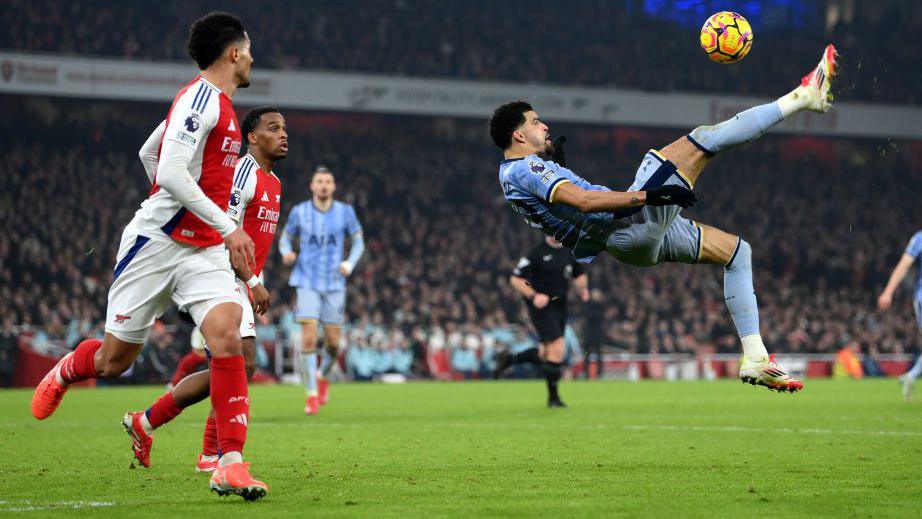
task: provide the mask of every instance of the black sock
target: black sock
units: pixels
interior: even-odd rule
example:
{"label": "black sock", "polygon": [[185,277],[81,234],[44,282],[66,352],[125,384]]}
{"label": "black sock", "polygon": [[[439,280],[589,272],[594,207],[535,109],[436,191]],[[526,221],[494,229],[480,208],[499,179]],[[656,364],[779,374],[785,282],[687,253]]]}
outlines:
{"label": "black sock", "polygon": [[549,400],[559,400],[558,387],[558,383],[562,376],[562,363],[545,362],[545,373],[549,396]]}
{"label": "black sock", "polygon": [[540,364],[543,362],[539,355],[538,348],[531,348],[521,352],[513,356],[513,363],[518,364],[525,363]]}

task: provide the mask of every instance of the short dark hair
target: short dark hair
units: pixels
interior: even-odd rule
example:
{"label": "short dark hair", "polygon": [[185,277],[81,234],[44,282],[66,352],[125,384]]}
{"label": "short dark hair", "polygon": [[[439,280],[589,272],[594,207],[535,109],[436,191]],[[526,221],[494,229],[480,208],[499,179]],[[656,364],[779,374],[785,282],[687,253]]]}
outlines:
{"label": "short dark hair", "polygon": [[243,145],[241,151],[243,154],[249,145],[248,138],[248,134],[254,131],[258,124],[262,115],[269,113],[281,113],[276,107],[266,106],[251,108],[244,116],[241,126],[241,130]]}
{"label": "short dark hair", "polygon": [[508,149],[511,145],[513,132],[523,124],[526,120],[525,113],[533,110],[532,106],[527,102],[519,100],[507,103],[500,106],[494,111],[489,123],[489,129],[491,138],[494,144],[502,150]]}
{"label": "short dark hair", "polygon": [[214,11],[195,21],[190,28],[187,49],[190,56],[197,64],[200,70],[204,70],[213,64],[230,44],[246,39],[245,29],[240,19],[226,12]]}
{"label": "short dark hair", "polygon": [[331,169],[324,164],[319,164],[315,169],[312,175],[311,179],[313,180],[313,178],[320,174],[328,174],[331,176],[335,177]]}

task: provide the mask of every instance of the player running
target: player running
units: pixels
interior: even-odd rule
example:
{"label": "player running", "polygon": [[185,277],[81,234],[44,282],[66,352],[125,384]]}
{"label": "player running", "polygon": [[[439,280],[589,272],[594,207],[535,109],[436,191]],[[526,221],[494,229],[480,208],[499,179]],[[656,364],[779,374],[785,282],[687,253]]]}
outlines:
{"label": "player running", "polygon": [[[907,275],[911,267],[918,262],[922,256],[922,231],[918,231],[912,237],[902,256],[893,271],[886,286],[880,295],[877,302],[879,309],[885,311],[890,309],[895,291]],[[920,356],[909,371],[898,377],[902,387],[903,398],[908,402],[911,400],[915,382],[922,373],[922,356]],[[922,332],[922,271],[915,285],[913,296],[913,306],[919,330]]]}
{"label": "player running", "polygon": [[93,378],[116,378],[129,368],[140,351],[156,318],[174,303],[189,314],[202,331],[211,349],[210,391],[222,453],[221,466],[216,472],[221,488],[252,500],[264,496],[268,486],[252,478],[242,457],[249,412],[248,390],[239,331],[242,310],[232,267],[240,272],[255,263],[253,240],[225,213],[242,138],[231,99],[238,88],[248,87],[251,64],[250,41],[241,21],[228,13],[213,12],[192,23],[187,49],[202,73],[178,92],[168,113],[160,148],[155,182],[147,198],[123,232],[108,298],[104,340],[84,340],[46,375],[34,392],[31,408],[36,419],[46,419],[55,411],[71,383]]}
{"label": "player running", "polygon": [[789,376],[768,354],[759,332],[758,310],[752,282],[751,247],[745,240],[718,229],[682,218],[680,211],[696,202],[692,189],[704,167],[718,153],[753,140],[789,116],[804,110],[824,113],[831,107],[830,81],[836,70],[836,50],[828,44],[817,67],[802,79],[801,85],[775,102],[751,108],[720,124],[700,127],[659,151],[652,150],[646,154],[628,191],[614,192],[603,186],[593,185],[570,170],[539,155],[554,152],[548,129],[529,104],[521,101],[505,104],[496,109],[490,121],[491,139],[505,154],[499,169],[499,178],[506,200],[531,224],[537,226],[572,250],[578,262],[591,262],[601,251],[607,251],[622,262],[637,266],[650,266],[666,262],[719,264],[725,267],[724,290],[726,303],[742,342],[744,356],[739,373],[740,380],[779,391],[802,391],[803,383]]}
{"label": "player running", "polygon": [[[268,309],[269,294],[261,280],[262,270],[273,242],[280,213],[281,183],[273,171],[274,165],[287,156],[288,144],[285,120],[275,107],[258,107],[247,112],[240,127],[249,151],[237,163],[227,213],[254,241],[256,265],[252,272],[243,272],[248,282],[238,277],[239,297],[243,312],[240,331],[248,380],[255,370],[255,323],[254,310],[261,315]],[[149,467],[153,430],[171,421],[187,407],[202,401],[209,396],[209,371],[205,370],[185,377],[150,406],[145,412],[127,412],[122,421],[124,427],[131,437],[134,455],[143,466]],[[200,472],[214,472],[218,465],[218,437],[213,412],[206,422],[202,450],[195,468]],[[193,350],[205,350],[205,341],[195,328],[192,336]],[[158,141],[156,130],[142,150],[142,159]],[[217,492],[226,494],[218,482],[213,482]],[[157,165],[145,163],[146,169]]]}
{"label": "player running", "polygon": [[[296,319],[302,324],[302,345],[301,362],[302,378],[307,392],[305,414],[316,415],[320,406],[326,403],[329,397],[328,375],[337,360],[340,349],[341,327],[344,321],[345,303],[345,281],[363,254],[364,245],[361,225],[352,206],[333,199],[336,186],[333,173],[325,166],[318,166],[313,175],[310,186],[312,198],[293,207],[286,222],[285,231],[281,236],[279,249],[286,265],[295,265],[291,273],[289,284],[297,289]],[[328,354],[318,375],[317,369],[317,335],[318,321],[323,325],[325,347]],[[346,237],[352,240],[348,258],[342,261]],[[293,239],[299,242],[299,253],[294,253],[292,246]]]}

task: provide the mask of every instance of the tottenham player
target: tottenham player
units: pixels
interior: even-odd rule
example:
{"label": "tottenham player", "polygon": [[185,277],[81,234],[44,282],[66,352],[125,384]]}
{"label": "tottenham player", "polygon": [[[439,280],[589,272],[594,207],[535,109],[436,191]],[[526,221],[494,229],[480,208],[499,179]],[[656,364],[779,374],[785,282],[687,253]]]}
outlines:
{"label": "tottenham player", "polygon": [[[256,265],[252,272],[242,271],[244,277],[237,280],[243,315],[240,330],[248,380],[255,369],[255,312],[262,315],[269,308],[269,294],[261,280],[262,269],[274,239],[280,213],[281,183],[273,171],[275,164],[287,156],[288,140],[285,121],[278,109],[271,107],[259,107],[250,110],[244,117],[241,127],[248,152],[238,161],[228,205],[227,214],[254,240]],[[123,419],[123,426],[131,437],[134,455],[143,466],[150,467],[150,452],[153,440],[152,431],[175,418],[187,407],[209,397],[209,371],[203,371],[187,376],[156,401],[145,412],[128,412]],[[200,472],[214,472],[218,464],[218,441],[215,418],[213,412],[206,422],[202,450],[195,469]],[[145,160],[145,151],[156,147],[159,141],[156,131],[142,150],[142,158],[149,173],[156,165]],[[205,341],[195,330],[193,334],[193,350],[204,349]]]}
{"label": "tottenham player", "polygon": [[561,408],[566,406],[559,396],[558,384],[562,376],[565,355],[564,334],[568,313],[567,300],[571,279],[582,301],[589,301],[588,276],[582,264],[576,261],[560,242],[550,236],[546,237],[525,256],[521,257],[510,277],[510,284],[523,298],[539,340],[539,348],[532,348],[511,356],[506,352],[499,354],[494,379],[514,363],[530,363],[543,366],[548,390],[548,407]]}
{"label": "tottenham player", "polygon": [[750,246],[745,240],[713,227],[690,221],[680,215],[681,210],[697,201],[691,190],[706,164],[718,153],[753,140],[786,118],[805,109],[823,113],[831,107],[830,80],[835,71],[835,48],[829,44],[816,68],[803,78],[800,86],[775,102],[746,110],[729,120],[713,126],[702,126],[659,151],[651,151],[644,157],[628,192],[614,192],[603,186],[594,185],[552,160],[545,160],[542,155],[553,151],[548,129],[529,104],[519,101],[506,104],[496,109],[490,121],[490,137],[506,156],[499,168],[499,180],[506,199],[529,223],[538,226],[570,248],[578,261],[591,262],[601,251],[607,251],[621,261],[636,266],[650,266],[665,262],[718,264],[725,267],[724,288],[725,300],[742,342],[744,355],[739,374],[743,381],[780,391],[797,392],[804,386],[784,372],[768,354],[760,335],[757,304],[752,281]]}
{"label": "tottenham player", "polygon": [[71,383],[93,378],[118,377],[133,364],[154,322],[172,303],[189,313],[204,335],[211,349],[210,391],[223,457],[216,475],[221,491],[235,492],[250,500],[264,496],[268,486],[253,479],[242,459],[249,412],[248,390],[239,331],[242,310],[232,267],[240,271],[255,263],[253,240],[225,213],[242,138],[231,100],[238,88],[248,87],[251,64],[250,41],[241,21],[230,14],[215,12],[196,21],[191,27],[187,50],[202,73],[178,92],[168,113],[160,147],[156,179],[148,197],[123,233],[108,299],[104,340],[85,340],[50,371],[36,388],[32,401],[32,414],[38,419],[46,419],[55,411]]}
{"label": "tottenham player", "polygon": [[[912,237],[902,256],[893,271],[886,286],[878,298],[878,307],[883,311],[889,310],[892,305],[893,296],[897,288],[909,272],[913,265],[919,262],[922,255],[922,231],[918,231]],[[915,381],[922,373],[922,356],[920,356],[909,371],[899,377],[904,398],[907,402],[911,401]],[[913,306],[919,330],[922,332],[922,271],[919,278],[915,283],[913,295]]]}
{"label": "tottenham player", "polygon": [[[362,228],[353,206],[333,199],[336,186],[333,173],[327,167],[319,166],[314,173],[310,185],[312,198],[295,206],[289,214],[279,246],[285,265],[293,265],[289,284],[297,289],[296,319],[302,324],[301,370],[307,393],[305,413],[309,415],[316,414],[329,397],[327,376],[337,360],[340,349],[341,331],[345,309],[345,279],[352,273],[364,250]],[[324,341],[327,354],[319,375],[317,371],[317,342],[318,322],[323,325]],[[342,260],[346,238],[352,240],[348,257]],[[299,253],[293,251],[293,240],[299,244]]]}

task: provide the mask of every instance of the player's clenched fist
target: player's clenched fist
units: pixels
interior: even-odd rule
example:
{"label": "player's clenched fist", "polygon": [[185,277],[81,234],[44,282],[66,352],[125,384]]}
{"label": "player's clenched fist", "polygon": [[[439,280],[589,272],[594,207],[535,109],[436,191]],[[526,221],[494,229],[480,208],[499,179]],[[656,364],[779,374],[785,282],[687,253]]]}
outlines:
{"label": "player's clenched fist", "polygon": [[247,233],[240,227],[225,238],[225,243],[230,255],[232,267],[236,270],[240,270],[247,266],[251,269],[255,268],[255,248],[254,243]]}

